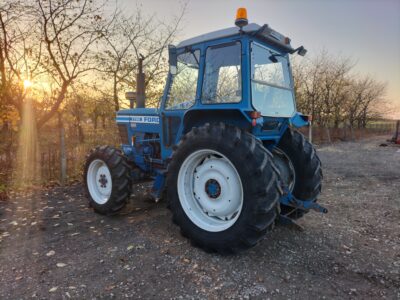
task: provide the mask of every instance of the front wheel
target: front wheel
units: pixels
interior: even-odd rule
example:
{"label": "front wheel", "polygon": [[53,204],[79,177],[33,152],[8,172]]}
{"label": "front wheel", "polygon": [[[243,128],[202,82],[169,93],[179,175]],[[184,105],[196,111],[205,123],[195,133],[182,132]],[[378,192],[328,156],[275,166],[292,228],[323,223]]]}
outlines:
{"label": "front wheel", "polygon": [[97,213],[110,215],[116,213],[124,207],[130,196],[132,187],[131,172],[131,168],[128,164],[126,159],[119,150],[109,146],[102,146],[92,150],[87,159],[84,170],[84,177],[85,189],[90,205]]}
{"label": "front wheel", "polygon": [[273,225],[275,220],[279,213],[278,203],[280,194],[278,188],[277,175],[272,164],[272,155],[253,136],[234,127],[223,125],[206,125],[202,127],[193,129],[186,135],[182,139],[173,155],[168,171],[167,184],[167,191],[174,222],[180,227],[183,235],[189,238],[194,244],[208,251],[216,251],[222,253],[231,253],[254,246]]}
{"label": "front wheel", "polygon": [[[280,172],[280,178],[285,184],[295,197],[301,200],[312,200],[316,201],[321,191],[322,181],[323,176],[322,173],[321,163],[316,151],[311,143],[307,141],[301,133],[288,129],[283,136],[278,145],[273,151],[274,158],[274,162]],[[307,211],[301,209],[297,209],[286,205],[281,205],[281,214],[295,220],[301,218]]]}

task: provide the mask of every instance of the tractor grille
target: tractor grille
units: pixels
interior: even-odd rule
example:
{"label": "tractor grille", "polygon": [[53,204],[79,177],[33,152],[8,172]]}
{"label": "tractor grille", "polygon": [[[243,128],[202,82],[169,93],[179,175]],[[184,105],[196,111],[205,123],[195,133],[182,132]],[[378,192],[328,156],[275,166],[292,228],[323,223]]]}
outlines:
{"label": "tractor grille", "polygon": [[129,142],[128,135],[128,131],[126,125],[123,125],[119,124],[118,127],[120,138],[122,144],[130,144]]}

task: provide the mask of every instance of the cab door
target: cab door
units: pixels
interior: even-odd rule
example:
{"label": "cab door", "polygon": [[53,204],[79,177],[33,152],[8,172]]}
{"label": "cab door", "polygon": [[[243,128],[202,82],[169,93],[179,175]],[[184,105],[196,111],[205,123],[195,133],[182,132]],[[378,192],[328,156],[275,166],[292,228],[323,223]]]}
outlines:
{"label": "cab door", "polygon": [[196,101],[198,98],[198,88],[200,65],[200,49],[193,49],[180,53],[177,57],[177,70],[175,75],[169,74],[168,80],[163,99],[161,114],[161,121],[163,130],[162,135],[162,158],[165,159],[169,157],[172,153],[172,146],[178,142],[181,136],[183,128],[183,117],[187,110],[194,106]]}

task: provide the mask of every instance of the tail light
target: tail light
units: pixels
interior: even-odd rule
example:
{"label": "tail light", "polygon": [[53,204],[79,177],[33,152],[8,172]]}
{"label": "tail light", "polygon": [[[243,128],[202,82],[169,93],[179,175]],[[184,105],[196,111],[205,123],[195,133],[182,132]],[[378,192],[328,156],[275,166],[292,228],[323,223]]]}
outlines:
{"label": "tail light", "polygon": [[253,119],[257,119],[261,117],[261,112],[257,111],[254,111],[250,112],[250,117]]}

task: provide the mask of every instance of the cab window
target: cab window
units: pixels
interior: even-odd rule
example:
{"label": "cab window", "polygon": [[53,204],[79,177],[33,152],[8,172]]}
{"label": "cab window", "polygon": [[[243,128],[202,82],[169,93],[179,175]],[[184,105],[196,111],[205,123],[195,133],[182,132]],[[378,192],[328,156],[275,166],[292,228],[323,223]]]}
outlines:
{"label": "cab window", "polygon": [[289,64],[287,54],[277,52],[264,46],[259,45],[256,43],[252,43],[251,48],[251,80],[252,102],[255,109],[261,112],[262,116],[283,117],[291,117],[294,113],[296,109],[295,104],[291,78],[289,70]]}
{"label": "cab window", "polygon": [[229,44],[215,46],[207,48],[206,56],[204,80],[202,90],[202,103],[208,104],[227,103],[235,103],[240,102],[242,97],[241,76],[241,42],[234,42]]}
{"label": "cab window", "polygon": [[169,110],[180,109],[187,109],[193,105],[195,101],[196,97],[196,92],[198,79],[200,51],[196,50],[193,52],[186,52],[177,56],[177,72],[175,75],[171,75],[172,77],[172,83],[171,83],[165,108]]}

